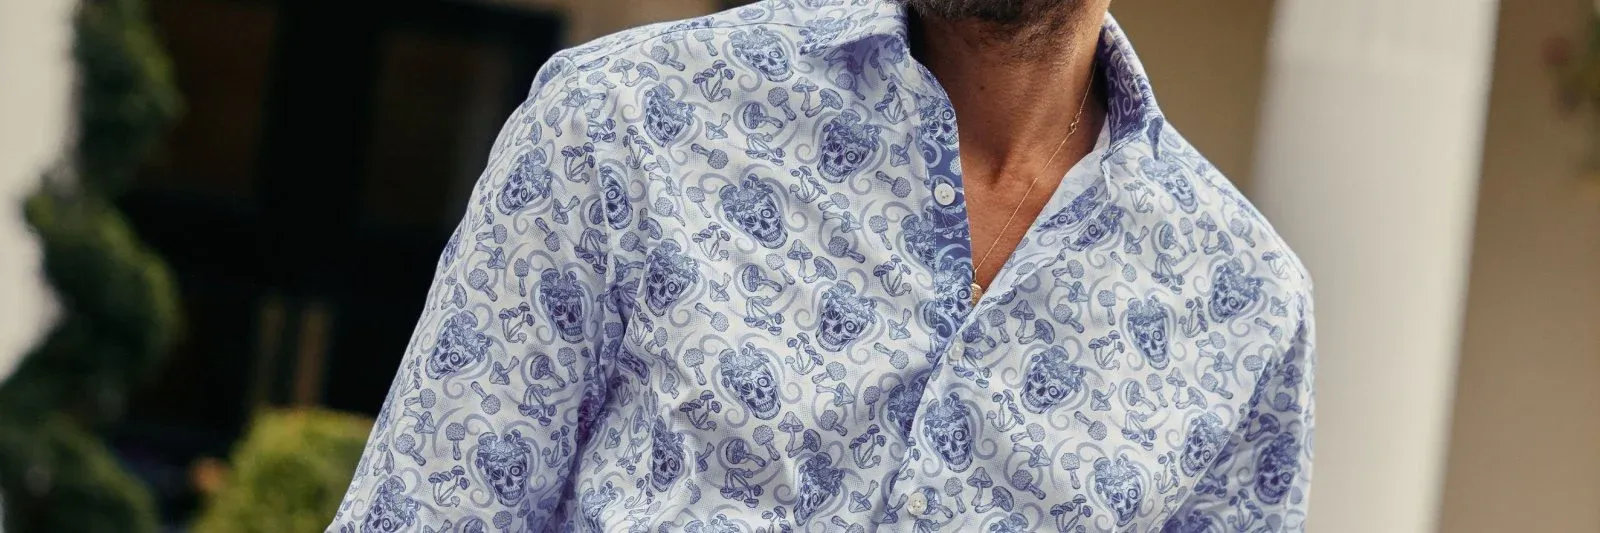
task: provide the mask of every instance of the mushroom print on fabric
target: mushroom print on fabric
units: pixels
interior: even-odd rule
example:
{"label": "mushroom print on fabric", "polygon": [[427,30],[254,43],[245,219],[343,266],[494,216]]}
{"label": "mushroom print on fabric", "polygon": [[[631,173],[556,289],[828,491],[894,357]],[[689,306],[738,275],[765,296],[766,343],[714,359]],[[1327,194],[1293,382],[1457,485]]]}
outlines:
{"label": "mushroom print on fabric", "polygon": [[1311,282],[1301,263],[1256,209],[1165,120],[1131,44],[1114,19],[1105,17],[1095,58],[1104,120],[1090,152],[1058,180],[1015,252],[996,251],[1006,265],[977,301],[973,300],[973,253],[956,110],[938,81],[911,54],[904,3],[891,0],[763,0],[721,13],[623,31],[555,54],[537,72],[524,100],[504,123],[456,228],[442,244],[435,275],[360,464],[328,531],[809,533],[1122,532],[1162,533],[1287,532],[1303,530],[1313,447],[1315,344]]}

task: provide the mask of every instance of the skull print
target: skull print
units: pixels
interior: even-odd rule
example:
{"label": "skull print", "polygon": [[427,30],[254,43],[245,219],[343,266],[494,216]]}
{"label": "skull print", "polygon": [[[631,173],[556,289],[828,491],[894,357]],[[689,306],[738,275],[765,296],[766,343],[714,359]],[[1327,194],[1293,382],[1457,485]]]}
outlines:
{"label": "skull print", "polygon": [[897,384],[888,391],[886,402],[886,416],[902,437],[910,437],[913,421],[923,392],[931,372],[925,370],[917,373],[909,381]]}
{"label": "skull print", "polygon": [[1168,306],[1152,296],[1145,300],[1131,300],[1125,319],[1127,331],[1139,353],[1143,355],[1152,368],[1160,370],[1167,367],[1170,357],[1168,333],[1173,314]]}
{"label": "skull print", "polygon": [[777,193],[772,185],[752,174],[745,177],[739,185],[726,185],[718,191],[723,213],[732,224],[749,234],[764,247],[775,249],[783,246],[787,239],[787,230],[778,214]]}
{"label": "skull print", "polygon": [[604,221],[611,227],[619,230],[627,228],[633,219],[632,206],[621,172],[614,165],[600,166],[601,198],[589,206],[588,218],[591,223],[598,224]]}
{"label": "skull print", "polygon": [[659,491],[666,491],[684,472],[685,453],[682,434],[670,430],[664,420],[657,418],[652,429],[652,443],[650,480],[652,487]]}
{"label": "skull print", "polygon": [[877,319],[875,302],[862,295],[858,295],[854,286],[847,282],[842,282],[826,290],[822,295],[822,311],[817,338],[818,345],[826,350],[836,352],[850,345],[862,336],[868,328],[876,324]]}
{"label": "skull print", "polygon": [[653,313],[660,317],[681,298],[700,278],[695,260],[683,252],[681,247],[676,241],[666,240],[648,254],[646,261],[648,272],[645,282],[646,288],[646,303]]}
{"label": "skull print", "polygon": [[1258,498],[1265,504],[1277,504],[1282,502],[1293,485],[1293,481],[1299,469],[1300,445],[1291,433],[1277,433],[1259,454],[1256,461],[1255,486]]}
{"label": "skull print", "polygon": [[496,206],[502,214],[511,215],[520,211],[535,201],[549,196],[554,174],[547,166],[546,155],[543,149],[536,149],[520,155],[501,188],[497,197]]}
{"label": "skull print", "polygon": [[1120,233],[1122,221],[1126,213],[1123,208],[1113,205],[1108,205],[1086,223],[1066,245],[1070,249],[1076,251],[1083,251],[1105,242],[1111,237]]}
{"label": "skull print", "polygon": [[799,524],[804,525],[808,519],[840,492],[844,473],[841,469],[834,467],[829,453],[821,452],[810,456],[799,466],[800,482],[798,499],[794,505],[795,518]]}
{"label": "skull print", "polygon": [[880,142],[879,126],[866,124],[856,112],[847,110],[825,124],[821,130],[820,163],[819,172],[822,178],[833,183],[841,183],[861,169],[878,151]]}
{"label": "skull print", "polygon": [[607,508],[621,498],[621,493],[612,483],[608,481],[598,489],[592,488],[586,489],[579,499],[579,506],[584,524],[588,527],[588,531],[604,531],[601,518]]}
{"label": "skull print", "polygon": [[933,272],[935,293],[937,297],[925,300],[918,304],[921,318],[933,328],[935,334],[940,338],[952,337],[960,323],[956,318],[965,316],[972,304],[971,297],[971,276],[965,265],[954,268],[941,268]]}
{"label": "skull print", "polygon": [[630,31],[563,51],[530,74],[538,79],[492,140],[486,179],[468,194],[466,220],[449,234],[417,325],[333,529],[342,533],[439,530],[456,533],[534,530],[718,533],[1122,531],[1144,533],[1212,533],[1295,529],[1304,523],[1315,395],[1315,321],[1305,269],[1260,214],[1163,119],[1114,20],[1104,17],[1094,58],[1097,107],[1089,159],[1058,187],[1031,193],[1046,208],[1011,229],[1028,233],[1008,254],[1010,274],[978,288],[973,268],[990,243],[974,232],[969,212],[985,200],[963,180],[965,140],[950,95],[913,55],[914,18],[902,0],[747,0],[722,13]]}
{"label": "skull print", "polygon": [[940,150],[956,146],[958,139],[958,134],[956,128],[956,116],[953,106],[948,100],[939,98],[920,98],[918,104],[918,113],[921,120],[920,127],[923,139],[937,143],[937,146],[932,147]]}
{"label": "skull print", "polygon": [[930,405],[924,414],[923,435],[931,445],[934,451],[953,472],[964,472],[971,464],[973,459],[972,454],[973,424],[970,410],[954,392]]}
{"label": "skull print", "polygon": [[923,264],[931,266],[935,264],[935,250],[937,239],[937,234],[932,224],[918,215],[913,214],[907,216],[901,220],[906,249],[908,253],[920,260]]}
{"label": "skull print", "polygon": [[774,32],[765,28],[758,27],[748,31],[735,31],[731,36],[731,43],[735,57],[771,82],[785,82],[793,75],[789,54],[786,49],[784,39]]}
{"label": "skull print", "polygon": [[1198,476],[1213,464],[1217,459],[1229,437],[1221,419],[1215,413],[1206,413],[1194,419],[1186,438],[1180,464],[1183,473],[1187,476]]}
{"label": "skull print", "polygon": [[1107,190],[1101,182],[1096,182],[1077,196],[1065,207],[1040,222],[1039,227],[1046,230],[1062,228],[1074,227],[1086,220],[1105,204],[1110,199]]}
{"label": "skull print", "polygon": [[1110,508],[1118,527],[1129,525],[1137,514],[1143,500],[1142,474],[1126,455],[1121,455],[1114,460],[1103,457],[1096,459],[1094,463],[1094,490]]}
{"label": "skull print", "polygon": [[1227,321],[1242,314],[1256,304],[1260,299],[1263,281],[1259,278],[1247,275],[1240,260],[1234,259],[1219,266],[1213,277],[1213,285],[1209,306],[1212,314],[1218,322]]}
{"label": "skull print", "polygon": [[777,416],[781,407],[777,393],[776,377],[773,372],[771,362],[772,354],[747,342],[738,351],[726,350],[719,354],[719,371],[723,386],[735,391],[740,402],[746,406],[756,418],[770,420]]}
{"label": "skull print", "polygon": [[1156,160],[1149,157],[1142,157],[1139,164],[1144,173],[1157,181],[1167,193],[1173,197],[1180,209],[1187,213],[1196,213],[1197,203],[1192,183],[1182,168],[1172,163]]}
{"label": "skull print", "polygon": [[456,374],[467,368],[472,367],[487,357],[490,341],[487,336],[477,331],[478,321],[471,312],[462,311],[451,316],[441,327],[434,347],[427,361],[426,371],[429,378],[438,379]]}
{"label": "skull print", "polygon": [[1022,398],[1024,407],[1035,413],[1044,413],[1061,403],[1070,396],[1082,390],[1085,370],[1081,367],[1070,362],[1071,358],[1066,349],[1060,346],[1050,346],[1046,351],[1033,355],[1030,359]]}
{"label": "skull print", "polygon": [[406,485],[400,477],[390,476],[380,484],[361,528],[361,533],[393,533],[410,528],[416,520],[419,504],[406,496]]}
{"label": "skull print", "polygon": [[645,92],[645,121],[644,128],[649,137],[662,146],[669,145],[679,137],[694,121],[692,106],[679,100],[672,89],[665,85],[658,85]]}
{"label": "skull print", "polygon": [[584,289],[573,273],[569,272],[564,275],[553,269],[547,269],[541,273],[539,288],[541,302],[544,310],[560,338],[568,342],[579,342],[583,340],[584,319],[585,315],[584,304],[586,298]]}
{"label": "skull print", "polygon": [[474,465],[486,479],[498,501],[505,506],[515,506],[523,499],[527,481],[530,476],[532,447],[522,437],[519,430],[513,430],[503,435],[488,433],[480,434]]}

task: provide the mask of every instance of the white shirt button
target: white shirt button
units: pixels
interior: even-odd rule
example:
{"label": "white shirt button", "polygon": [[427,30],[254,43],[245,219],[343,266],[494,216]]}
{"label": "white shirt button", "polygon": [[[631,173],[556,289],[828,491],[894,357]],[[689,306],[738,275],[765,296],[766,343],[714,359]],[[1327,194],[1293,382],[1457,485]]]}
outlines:
{"label": "white shirt button", "polygon": [[956,201],[956,192],[953,186],[945,182],[940,182],[935,186],[933,191],[935,201],[942,206],[950,206]]}
{"label": "white shirt button", "polygon": [[920,516],[927,512],[928,508],[928,500],[922,492],[916,491],[911,494],[907,503],[907,512],[913,516]]}

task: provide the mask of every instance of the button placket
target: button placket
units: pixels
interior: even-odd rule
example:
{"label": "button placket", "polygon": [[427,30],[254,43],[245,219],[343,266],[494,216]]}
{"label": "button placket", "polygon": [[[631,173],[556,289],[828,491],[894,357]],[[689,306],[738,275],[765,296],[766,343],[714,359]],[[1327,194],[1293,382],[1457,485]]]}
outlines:
{"label": "button placket", "polygon": [[941,181],[933,188],[934,199],[939,205],[948,207],[955,203],[957,195],[954,186],[947,182]]}
{"label": "button placket", "polygon": [[907,512],[913,516],[922,516],[928,511],[928,500],[922,491],[918,490],[912,490],[907,503]]}

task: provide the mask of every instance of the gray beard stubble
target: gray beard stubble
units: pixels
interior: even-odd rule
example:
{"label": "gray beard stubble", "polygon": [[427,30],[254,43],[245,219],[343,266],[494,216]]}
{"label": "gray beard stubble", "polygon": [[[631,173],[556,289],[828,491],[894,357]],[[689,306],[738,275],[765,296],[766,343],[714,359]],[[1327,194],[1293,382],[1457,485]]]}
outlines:
{"label": "gray beard stubble", "polygon": [[989,36],[1000,42],[1005,42],[1020,59],[1047,53],[1065,32],[1087,0],[893,0],[906,6],[918,15],[949,20],[975,20],[985,22],[992,26]]}

